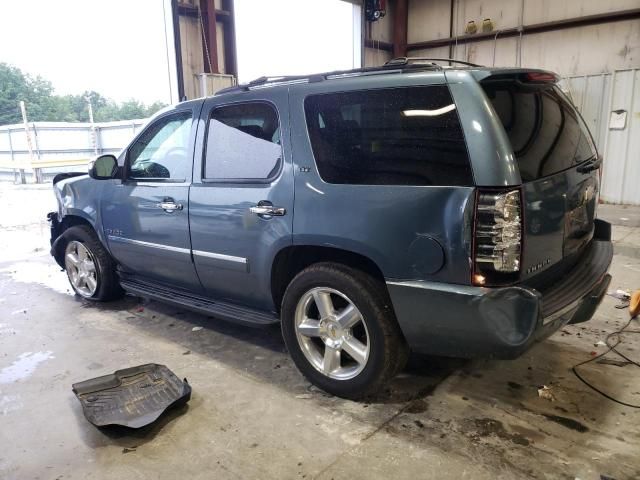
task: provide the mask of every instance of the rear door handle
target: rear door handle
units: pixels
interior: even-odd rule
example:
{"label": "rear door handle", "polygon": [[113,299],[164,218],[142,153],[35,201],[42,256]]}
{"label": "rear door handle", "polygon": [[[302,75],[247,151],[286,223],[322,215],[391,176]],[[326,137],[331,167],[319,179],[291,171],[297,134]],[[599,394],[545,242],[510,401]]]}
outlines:
{"label": "rear door handle", "polygon": [[282,207],[277,207],[273,206],[271,202],[267,201],[260,201],[257,206],[250,207],[250,212],[262,217],[280,216],[284,216],[286,213],[286,209]]}
{"label": "rear door handle", "polygon": [[183,210],[183,205],[180,203],[175,203],[175,201],[171,198],[166,198],[161,202],[156,204],[156,207],[163,209],[164,211],[168,213],[172,213],[177,210]]}

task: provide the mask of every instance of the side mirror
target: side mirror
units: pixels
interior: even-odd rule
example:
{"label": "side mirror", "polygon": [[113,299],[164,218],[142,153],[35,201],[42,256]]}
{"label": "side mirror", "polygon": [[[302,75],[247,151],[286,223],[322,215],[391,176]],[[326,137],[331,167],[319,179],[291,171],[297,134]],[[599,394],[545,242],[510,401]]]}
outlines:
{"label": "side mirror", "polygon": [[110,154],[105,154],[98,157],[89,164],[89,169],[88,173],[91,178],[98,180],[114,179],[118,172],[117,160],[115,156]]}

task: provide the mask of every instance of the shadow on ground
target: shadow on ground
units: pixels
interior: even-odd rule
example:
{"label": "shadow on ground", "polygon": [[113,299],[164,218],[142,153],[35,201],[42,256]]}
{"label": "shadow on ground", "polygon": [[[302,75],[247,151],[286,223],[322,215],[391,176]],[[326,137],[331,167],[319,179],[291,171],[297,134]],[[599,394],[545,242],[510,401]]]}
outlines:
{"label": "shadow on ground", "polygon": [[[102,305],[84,304],[86,308],[114,311],[123,311],[126,320],[135,327],[166,341],[180,344],[187,354],[201,354],[235,369],[244,371],[254,377],[276,385],[292,394],[310,392],[327,401],[342,401],[317,389],[304,379],[288,356],[279,326],[272,326],[264,328],[251,328],[189,311],[158,302],[129,297],[118,302]],[[401,404],[423,397],[431,393],[442,380],[468,362],[463,360],[414,355],[410,358],[406,369],[375,397],[368,398],[362,401],[371,404]],[[163,363],[162,358],[156,363]]]}

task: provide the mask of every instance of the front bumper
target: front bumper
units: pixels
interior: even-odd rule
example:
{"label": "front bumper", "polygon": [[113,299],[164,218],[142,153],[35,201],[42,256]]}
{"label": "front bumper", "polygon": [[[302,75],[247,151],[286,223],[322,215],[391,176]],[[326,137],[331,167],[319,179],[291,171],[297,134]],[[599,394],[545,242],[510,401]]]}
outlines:
{"label": "front bumper", "polygon": [[613,248],[610,240],[594,239],[579,263],[558,282],[543,292],[522,285],[500,288],[489,288],[416,281],[400,282],[388,281],[387,285],[399,324],[412,350],[422,353],[465,358],[481,357],[514,358],[520,355],[535,342],[547,337],[567,323],[579,323],[590,319],[604,296],[611,279],[607,273],[613,256]]}
{"label": "front bumper", "polygon": [[50,253],[61,267],[64,268],[62,253],[58,247],[58,244],[61,237],[61,226],[57,212],[49,212],[47,215],[47,221],[49,222],[50,230],[50,244],[51,246]]}

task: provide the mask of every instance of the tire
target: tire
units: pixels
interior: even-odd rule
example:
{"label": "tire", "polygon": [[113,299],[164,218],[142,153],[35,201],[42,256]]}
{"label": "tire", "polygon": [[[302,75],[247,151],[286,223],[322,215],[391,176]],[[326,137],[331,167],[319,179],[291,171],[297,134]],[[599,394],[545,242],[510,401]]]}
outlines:
{"label": "tire", "polygon": [[88,300],[102,302],[116,299],[123,296],[124,292],[120,286],[115,269],[115,263],[100,241],[92,228],[84,225],[77,225],[71,227],[64,232],[65,239],[63,260],[65,269],[71,285],[76,294]]}
{"label": "tire", "polygon": [[389,296],[383,283],[362,271],[340,264],[327,262],[315,264],[303,270],[291,281],[284,294],[281,311],[283,336],[289,352],[298,369],[312,383],[327,392],[344,398],[357,399],[373,395],[406,365],[409,350],[396,320]]}

